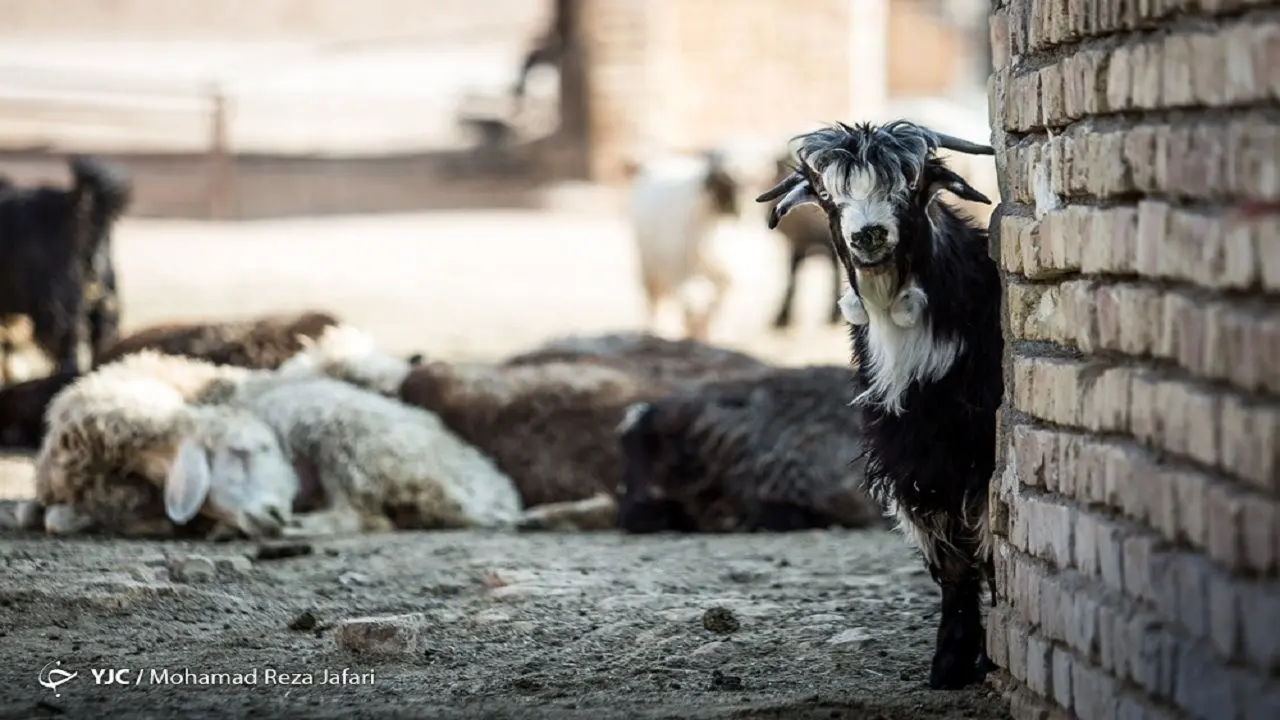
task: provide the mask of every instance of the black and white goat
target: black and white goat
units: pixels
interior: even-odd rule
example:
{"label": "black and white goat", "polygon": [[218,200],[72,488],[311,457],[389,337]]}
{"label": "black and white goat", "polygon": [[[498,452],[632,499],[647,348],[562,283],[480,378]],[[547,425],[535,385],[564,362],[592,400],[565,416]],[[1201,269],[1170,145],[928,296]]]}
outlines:
{"label": "black and white goat", "polygon": [[936,197],[943,189],[969,201],[991,202],[934,155],[938,149],[991,156],[993,148],[944,135],[901,119],[881,126],[840,124],[798,136],[796,172],[759,197],[759,203],[781,198],[768,214],[770,228],[792,209],[813,202],[826,212],[834,250],[845,269],[851,288],[839,305],[852,327],[852,343],[865,389],[858,397],[868,449],[867,479],[872,492],[897,517],[900,527],[920,550],[942,594],[941,618],[929,681],[932,688],[957,688],[979,679],[989,668],[980,608],[983,580],[994,590],[987,516],[988,489],[996,457],[996,414],[1002,399],[1001,279],[988,251],[986,231]]}

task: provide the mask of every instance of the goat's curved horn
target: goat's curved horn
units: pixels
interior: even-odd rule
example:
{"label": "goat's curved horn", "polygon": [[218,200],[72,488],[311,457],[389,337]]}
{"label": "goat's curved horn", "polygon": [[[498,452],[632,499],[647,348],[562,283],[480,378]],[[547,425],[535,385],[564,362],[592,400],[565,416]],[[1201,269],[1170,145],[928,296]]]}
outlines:
{"label": "goat's curved horn", "polygon": [[788,193],[806,179],[799,172],[794,172],[785,178],[772,188],[755,198],[755,202],[761,203],[768,202],[783,196]]}
{"label": "goat's curved horn", "polygon": [[969,154],[982,155],[994,155],[994,149],[990,146],[968,141],[935,131],[934,133],[938,140],[938,144],[940,148],[946,149]]}

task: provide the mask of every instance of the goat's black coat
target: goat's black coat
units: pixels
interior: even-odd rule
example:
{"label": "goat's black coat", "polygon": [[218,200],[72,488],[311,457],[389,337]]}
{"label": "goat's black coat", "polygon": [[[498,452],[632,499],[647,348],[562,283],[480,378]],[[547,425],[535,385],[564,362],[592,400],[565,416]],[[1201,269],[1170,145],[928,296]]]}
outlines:
{"label": "goat's black coat", "polygon": [[853,528],[885,525],[884,512],[862,489],[864,443],[857,432],[858,411],[848,403],[856,393],[855,377],[847,367],[816,366],[774,369],[758,375],[709,382],[640,406],[619,437],[626,460],[623,489],[619,493],[619,526],[630,533],[791,531],[835,526]]}
{"label": "goat's black coat", "polygon": [[[871,170],[881,185],[900,189],[895,217],[900,238],[891,258],[901,285],[912,277],[929,299],[921,323],[930,325],[936,342],[962,340],[964,349],[940,379],[912,381],[901,400],[902,414],[894,414],[870,397],[862,404],[862,431],[867,443],[867,479],[874,496],[887,504],[896,504],[899,517],[913,527],[922,542],[931,574],[942,590],[942,615],[930,678],[932,688],[958,687],[978,679],[988,666],[980,608],[982,580],[994,581],[985,523],[988,490],[996,456],[996,417],[1003,393],[1002,359],[1003,339],[999,316],[1003,290],[998,268],[988,252],[987,233],[960,212],[933,198],[935,190],[948,189],[967,199],[985,199],[932,155],[941,142],[935,133],[908,123],[891,123],[878,129],[868,125],[831,127],[802,137],[800,178],[812,185],[818,182],[823,166],[804,165],[816,158]],[[838,210],[827,201],[820,201],[828,215],[832,240],[853,288],[857,291],[857,266],[842,237]],[[862,382],[871,383],[869,325],[851,328],[852,346]]]}
{"label": "goat's black coat", "polygon": [[94,352],[115,338],[119,322],[119,305],[116,293],[116,274],[112,257],[111,229],[116,219],[126,210],[131,198],[131,183],[114,169],[92,158],[74,157],[69,162],[74,182],[70,189],[0,185],[0,314],[26,315],[31,318],[35,342],[54,359],[59,371],[79,370],[78,354],[81,341],[90,340]]}

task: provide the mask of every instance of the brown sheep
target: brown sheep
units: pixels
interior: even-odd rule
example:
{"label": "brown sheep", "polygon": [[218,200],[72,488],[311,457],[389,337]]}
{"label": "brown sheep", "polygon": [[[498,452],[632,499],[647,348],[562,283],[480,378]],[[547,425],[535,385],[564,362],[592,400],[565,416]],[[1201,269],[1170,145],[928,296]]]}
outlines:
{"label": "brown sheep", "polygon": [[282,371],[315,371],[381,392],[438,414],[452,431],[493,458],[500,469],[515,480],[526,508],[612,496],[623,477],[623,455],[615,432],[629,405],[655,399],[708,378],[763,372],[768,366],[748,356],[690,341],[670,341],[644,336],[615,336],[561,340],[497,364],[427,361],[415,367],[377,351],[370,338],[351,328],[331,331],[309,350],[283,366]]}
{"label": "brown sheep", "polygon": [[888,525],[882,508],[864,491],[865,459],[858,409],[850,405],[857,384],[851,370],[836,365],[775,369],[764,375],[706,383],[696,388],[629,408],[619,432],[626,459],[624,487],[620,489],[619,526],[634,534],[663,531],[698,532],[788,531],[835,526],[857,528]]}
{"label": "brown sheep", "polygon": [[274,369],[304,347],[298,337],[318,338],[325,329],[339,324],[339,318],[324,311],[307,311],[302,313],[271,315],[236,321],[173,323],[146,328],[121,339],[104,350],[95,358],[94,366],[100,366],[144,349],[154,350],[166,354],[196,358],[216,364],[258,369]]}

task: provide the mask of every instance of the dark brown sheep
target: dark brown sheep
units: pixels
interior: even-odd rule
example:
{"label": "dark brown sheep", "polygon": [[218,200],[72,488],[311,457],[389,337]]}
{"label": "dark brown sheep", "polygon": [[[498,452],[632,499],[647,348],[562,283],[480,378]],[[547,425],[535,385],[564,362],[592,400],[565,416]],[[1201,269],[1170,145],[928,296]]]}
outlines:
{"label": "dark brown sheep", "polygon": [[712,377],[729,377],[766,371],[769,366],[746,355],[690,341],[671,341],[644,336],[611,336],[560,340],[497,364],[426,361],[416,367],[378,351],[370,338],[351,328],[329,333],[296,363],[310,364],[315,371],[369,388],[438,414],[449,429],[488,455],[518,485],[525,507],[584,500],[605,494],[611,497],[621,482],[624,463],[616,432],[628,406],[646,400],[654,400]]}
{"label": "dark brown sheep", "polygon": [[620,433],[626,459],[625,479],[620,494],[619,524],[625,531],[639,533],[663,531],[705,532],[787,531],[835,526],[854,528],[888,525],[882,509],[862,488],[866,464],[858,410],[850,405],[857,381],[847,367],[812,366],[775,369],[763,375],[714,382],[629,408]]}
{"label": "dark brown sheep", "polygon": [[271,315],[240,321],[174,323],[155,326],[141,330],[119,340],[95,357],[94,366],[100,366],[144,349],[149,349],[168,354],[195,358],[218,364],[257,369],[274,369],[305,347],[299,337],[317,339],[326,328],[338,325],[340,321],[334,315],[320,311],[308,311],[303,313]]}

